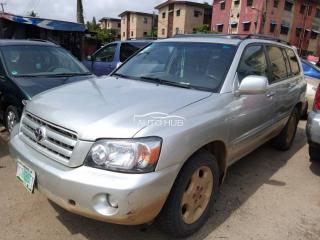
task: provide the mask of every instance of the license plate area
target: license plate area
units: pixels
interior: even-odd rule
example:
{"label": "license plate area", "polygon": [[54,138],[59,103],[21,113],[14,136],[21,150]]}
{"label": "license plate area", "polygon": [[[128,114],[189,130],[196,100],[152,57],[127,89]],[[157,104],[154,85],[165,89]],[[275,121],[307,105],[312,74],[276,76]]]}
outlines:
{"label": "license plate area", "polygon": [[35,184],[36,174],[34,170],[22,163],[23,162],[18,161],[17,163],[17,167],[16,178],[23,183],[23,184],[27,189],[30,193],[33,193]]}

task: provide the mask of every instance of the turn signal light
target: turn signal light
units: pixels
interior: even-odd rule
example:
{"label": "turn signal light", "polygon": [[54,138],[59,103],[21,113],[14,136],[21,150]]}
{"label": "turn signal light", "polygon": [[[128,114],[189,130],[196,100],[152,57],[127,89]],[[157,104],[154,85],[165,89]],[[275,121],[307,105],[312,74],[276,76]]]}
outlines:
{"label": "turn signal light", "polygon": [[315,98],[314,107],[316,110],[320,110],[320,84],[319,84],[316,94]]}

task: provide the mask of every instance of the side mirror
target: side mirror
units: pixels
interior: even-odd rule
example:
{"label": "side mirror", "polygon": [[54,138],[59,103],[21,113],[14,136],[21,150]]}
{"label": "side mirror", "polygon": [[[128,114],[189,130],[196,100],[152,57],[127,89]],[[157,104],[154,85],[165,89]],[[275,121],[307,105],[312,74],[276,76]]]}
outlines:
{"label": "side mirror", "polygon": [[250,95],[263,94],[267,92],[268,88],[268,80],[266,77],[262,76],[251,75],[246,77],[245,77],[240,84],[238,91],[237,90],[238,95]]}
{"label": "side mirror", "polygon": [[116,68],[120,67],[122,64],[122,62],[118,62],[116,66]]}
{"label": "side mirror", "polygon": [[92,61],[92,56],[88,55],[90,56],[87,56],[87,60],[90,61]]}

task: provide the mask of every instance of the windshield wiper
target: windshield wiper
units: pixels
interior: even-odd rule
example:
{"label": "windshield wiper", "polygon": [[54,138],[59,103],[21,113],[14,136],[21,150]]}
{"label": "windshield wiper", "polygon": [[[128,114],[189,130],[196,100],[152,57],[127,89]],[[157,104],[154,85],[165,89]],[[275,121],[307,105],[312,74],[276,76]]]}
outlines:
{"label": "windshield wiper", "polygon": [[91,73],[90,72],[86,72],[84,73],[65,73],[49,74],[30,74],[16,75],[13,77],[28,77],[32,78],[49,77],[67,77],[78,76],[82,76],[91,75]]}
{"label": "windshield wiper", "polygon": [[159,84],[172,86],[184,88],[188,89],[192,89],[194,87],[186,84],[185,84],[174,82],[158,78],[154,77],[145,76],[141,76],[143,77],[139,77],[144,80],[149,80]]}
{"label": "windshield wiper", "polygon": [[115,74],[112,74],[112,76],[115,76],[123,78],[129,79],[130,77],[126,75],[117,73],[113,73]]}

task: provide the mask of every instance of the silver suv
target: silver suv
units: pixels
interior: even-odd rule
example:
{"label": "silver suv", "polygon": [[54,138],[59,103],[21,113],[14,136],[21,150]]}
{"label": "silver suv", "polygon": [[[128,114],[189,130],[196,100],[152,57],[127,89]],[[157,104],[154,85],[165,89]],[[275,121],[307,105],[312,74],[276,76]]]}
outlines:
{"label": "silver suv", "polygon": [[294,139],[302,107],[305,102],[306,85],[300,62],[294,49],[276,41],[252,37],[224,36],[208,37],[183,37],[157,41],[142,49],[108,77],[93,79],[60,87],[37,96],[25,106],[21,122],[14,130],[11,137],[11,154],[17,163],[17,176],[31,192],[36,187],[50,199],[69,211],[92,218],[112,223],[132,225],[144,224],[155,220],[157,226],[175,236],[183,237],[194,233],[206,222],[229,166],[269,140],[280,150],[288,150]]}

